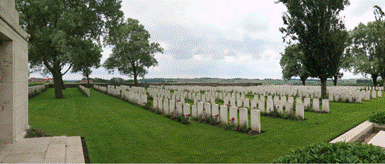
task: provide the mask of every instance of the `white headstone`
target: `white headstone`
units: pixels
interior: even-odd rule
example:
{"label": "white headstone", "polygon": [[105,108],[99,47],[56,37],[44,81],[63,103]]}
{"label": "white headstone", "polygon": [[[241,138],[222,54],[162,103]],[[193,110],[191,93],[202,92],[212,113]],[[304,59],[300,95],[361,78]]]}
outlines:
{"label": "white headstone", "polygon": [[251,103],[250,109],[257,109],[257,105],[254,99],[253,100],[252,98]]}
{"label": "white headstone", "polygon": [[176,108],[177,111],[175,112],[179,115],[183,115],[182,108],[182,102],[177,102],[176,104],[177,110]]}
{"label": "white headstone", "polygon": [[248,110],[245,108],[240,108],[239,111],[239,120],[240,120],[239,124],[242,128],[245,124],[246,125],[248,129]]}
{"label": "white headstone", "polygon": [[192,115],[191,113],[192,117],[197,117],[198,116],[197,112],[198,114],[197,107],[196,105],[192,105],[191,107],[192,111]]}
{"label": "white headstone", "polygon": [[234,117],[234,121],[233,122],[235,126],[238,126],[238,113],[237,115],[238,111],[238,108],[233,106],[231,107],[230,108],[230,115],[229,120],[232,120]]}
{"label": "white headstone", "polygon": [[300,116],[303,120],[304,116],[304,105],[301,103],[296,103],[296,116]]}
{"label": "white headstone", "polygon": [[372,92],[372,99],[376,99],[376,91],[374,89]]}
{"label": "white headstone", "polygon": [[305,98],[304,101],[304,106],[309,107],[311,105],[310,102],[311,99],[309,98]]}
{"label": "white headstone", "polygon": [[184,114],[183,112],[184,116],[188,117],[188,116],[190,113],[190,104],[186,103],[184,105]]}
{"label": "white headstone", "polygon": [[319,99],[318,98],[314,98],[313,101],[313,110],[315,111],[319,111]]}
{"label": "white headstone", "polygon": [[168,114],[169,113],[169,109],[168,104],[169,104],[168,99],[164,99],[164,101],[163,105],[164,105],[162,110],[163,110],[165,114]]}
{"label": "white headstone", "polygon": [[265,112],[265,101],[261,100],[259,100],[258,103],[258,108],[260,112]]}
{"label": "white headstone", "polygon": [[322,111],[328,112],[329,114],[329,100],[327,99],[322,99]]}
{"label": "white headstone", "polygon": [[175,100],[170,100],[169,103],[170,114],[175,115],[176,111],[175,113]]}
{"label": "white headstone", "polygon": [[250,106],[249,107],[250,101],[249,103],[249,98],[245,98],[244,101],[243,105],[244,103],[244,107],[245,107],[249,108]]}
{"label": "white headstone", "polygon": [[228,124],[229,119],[228,118],[228,107],[225,105],[221,105],[220,108],[220,119],[222,123],[227,124]]}
{"label": "white headstone", "polygon": [[273,101],[271,100],[267,100],[266,108],[266,112],[269,113],[273,111],[274,110],[273,105]]}
{"label": "white headstone", "polygon": [[217,116],[215,115],[219,114],[218,108],[218,104],[212,104],[212,116]]}
{"label": "white headstone", "polygon": [[153,108],[157,108],[157,102],[158,102],[157,98],[154,97],[153,100]]}
{"label": "white headstone", "polygon": [[289,98],[288,96],[288,102],[294,103],[294,98],[290,96]]}
{"label": "white headstone", "polygon": [[205,103],[204,106],[204,114],[208,116],[211,116],[211,104],[209,103]]}
{"label": "white headstone", "polygon": [[258,110],[252,109],[251,112],[251,130],[253,131],[257,131],[259,134],[261,131],[260,115],[260,111]]}

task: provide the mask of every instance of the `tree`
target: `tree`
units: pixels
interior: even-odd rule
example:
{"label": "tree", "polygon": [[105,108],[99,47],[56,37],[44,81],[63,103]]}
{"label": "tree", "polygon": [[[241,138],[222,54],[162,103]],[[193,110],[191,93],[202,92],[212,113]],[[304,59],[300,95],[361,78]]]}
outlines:
{"label": "tree", "polygon": [[374,86],[377,86],[377,78],[380,72],[380,64],[378,58],[376,58],[374,48],[376,40],[370,39],[376,37],[374,32],[375,30],[374,22],[368,22],[368,25],[361,23],[357,26],[350,32],[350,36],[352,39],[352,45],[350,49],[350,54],[355,58],[353,66],[354,70],[353,74],[357,74],[361,73],[361,74],[366,77],[370,74],[373,81]]}
{"label": "tree", "polygon": [[117,68],[121,75],[127,75],[134,78],[135,85],[137,85],[137,77],[139,76],[144,78],[144,76],[147,72],[146,67],[156,66],[158,62],[156,60],[152,54],[159,52],[163,53],[163,48],[160,47],[159,43],[149,43],[150,34],[145,30],[143,25],[139,24],[139,21],[134,19],[128,18],[127,21],[121,24],[114,29],[113,33],[107,42],[114,43],[113,52],[103,65],[107,69],[111,71]]}
{"label": "tree", "polygon": [[321,96],[323,99],[327,99],[326,90],[326,79],[333,77],[336,73],[340,62],[341,54],[337,51],[344,43],[339,40],[344,40],[347,34],[345,30],[345,27],[341,19],[337,17],[339,12],[343,10],[345,5],[349,5],[349,0],[279,0],[276,3],[282,2],[287,7],[288,11],[283,14],[283,21],[287,28],[281,27],[280,31],[287,34],[283,38],[285,43],[285,38],[289,37],[288,43],[290,44],[292,40],[298,41],[299,47],[305,55],[302,62],[306,67],[310,77],[316,77],[321,79]]}
{"label": "tree", "polygon": [[74,54],[76,60],[72,61],[74,65],[72,69],[73,73],[81,71],[82,75],[86,77],[88,84],[88,88],[90,85],[90,80],[89,76],[92,72],[91,67],[99,68],[100,66],[100,60],[102,56],[101,51],[102,53],[102,50],[101,45],[97,45],[93,44],[91,40],[87,40],[83,42],[79,42],[79,44],[83,44],[83,45],[79,47],[75,47],[75,48],[79,48],[75,51],[78,53]]}
{"label": "tree", "polygon": [[303,85],[305,85],[305,82],[309,75],[307,71],[305,66],[302,64],[301,60],[304,56],[304,54],[300,50],[298,44],[293,44],[295,45],[289,45],[289,46],[285,48],[285,53],[281,54],[280,64],[282,69],[283,79],[285,80],[289,80],[294,76],[299,76],[301,80]]}
{"label": "tree", "polygon": [[375,57],[377,57],[380,65],[380,76],[382,77],[383,83],[383,87],[385,91],[385,88],[385,42],[385,15],[381,8],[378,6],[376,5],[374,6],[375,10],[374,12],[376,20],[374,24],[375,30],[371,31],[371,32],[375,34],[374,37],[370,38],[369,40],[374,42],[375,43],[373,47],[375,53]]}
{"label": "tree", "polygon": [[[62,91],[63,84],[62,76],[68,72],[75,64],[71,62],[78,60],[74,56],[76,56],[75,47],[79,47],[78,43],[83,42],[85,38],[95,41],[100,43],[100,37],[109,34],[110,28],[120,23],[123,19],[123,12],[120,11],[121,5],[121,0],[79,0],[75,1],[71,0],[16,0],[16,7],[20,14],[20,26],[31,36],[29,40],[29,61],[32,66],[45,66],[53,76],[54,81],[55,95],[56,98],[64,98]],[[61,71],[66,64],[70,66],[63,74]],[[106,46],[109,43],[105,42]]]}
{"label": "tree", "polygon": [[334,39],[337,39],[337,42],[340,41],[340,45],[339,43],[333,50],[333,53],[341,55],[340,60],[337,65],[337,67],[336,71],[332,77],[333,82],[335,87],[337,84],[338,79],[342,79],[343,74],[342,72],[338,72],[342,69],[346,70],[344,71],[351,70],[352,66],[352,63],[354,60],[349,52],[351,51],[349,50],[351,49],[347,48],[352,42],[350,36],[349,38],[349,34],[346,30],[342,30],[340,34],[342,36],[338,36]]}

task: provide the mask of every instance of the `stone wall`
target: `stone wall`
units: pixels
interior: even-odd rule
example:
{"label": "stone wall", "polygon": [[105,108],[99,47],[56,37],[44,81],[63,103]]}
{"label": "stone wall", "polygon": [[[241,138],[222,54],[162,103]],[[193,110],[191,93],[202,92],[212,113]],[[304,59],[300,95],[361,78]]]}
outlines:
{"label": "stone wall", "polygon": [[25,130],[29,128],[28,121],[28,41],[29,35],[24,31],[23,31],[19,25],[19,14],[15,8],[15,0],[0,0],[0,140],[4,140],[8,145],[23,138],[26,134]]}

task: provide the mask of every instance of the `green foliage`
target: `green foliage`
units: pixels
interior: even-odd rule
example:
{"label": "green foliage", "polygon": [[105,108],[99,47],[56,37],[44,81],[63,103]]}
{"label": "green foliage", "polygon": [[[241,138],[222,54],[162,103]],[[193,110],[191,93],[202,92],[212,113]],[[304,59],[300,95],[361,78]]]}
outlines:
{"label": "green foliage", "polygon": [[304,54],[300,50],[298,44],[294,44],[289,46],[285,48],[285,53],[281,53],[281,55],[280,64],[282,69],[283,79],[288,80],[289,80],[294,76],[298,76],[306,80],[309,76],[305,66],[301,63],[301,59],[302,61],[304,57]]}
{"label": "green foliage", "polygon": [[385,124],[385,111],[375,111],[377,112],[373,112],[371,116],[369,117],[369,121],[372,122],[380,124]]}
{"label": "green foliage", "polygon": [[[20,13],[20,25],[30,35],[28,51],[28,58],[30,63],[30,67],[40,67],[45,66],[45,70],[47,70],[52,74],[54,79],[60,79],[60,81],[55,81],[56,90],[55,95],[56,98],[63,98],[61,82],[62,76],[68,72],[73,66],[79,66],[79,56],[90,55],[88,59],[95,59],[100,61],[101,54],[91,50],[95,45],[92,41],[100,43],[100,37],[106,34],[110,28],[115,26],[123,19],[123,12],[120,10],[121,6],[121,1],[111,0],[88,0],[78,1],[62,0],[58,1],[46,0],[16,0],[16,10]],[[63,67],[69,63],[69,67],[63,74],[61,71]],[[85,52],[93,52],[88,54]]]}
{"label": "green foliage", "polygon": [[309,146],[295,150],[291,150],[291,152],[284,156],[277,159],[272,162],[275,163],[385,163],[385,154],[381,148],[370,145],[363,145],[359,143],[347,143],[343,142],[333,143],[323,143],[313,144]]}
{"label": "green foliage", "polygon": [[128,18],[126,22],[122,23],[115,27],[111,34],[113,34],[109,37],[107,42],[114,43],[113,52],[103,65],[107,70],[113,71],[117,68],[121,75],[127,75],[130,77],[134,77],[135,84],[137,84],[137,78],[138,76],[143,78],[147,72],[146,68],[157,65],[158,63],[152,54],[159,52],[163,53],[163,48],[161,48],[159,43],[150,43],[149,41],[150,35],[148,31],[144,29],[143,25],[139,24],[139,21],[134,19]]}
{"label": "green foliage", "polygon": [[288,11],[284,13],[283,18],[284,25],[288,27],[281,27],[280,31],[286,34],[283,38],[285,43],[285,38],[289,37],[288,44],[291,44],[292,40],[298,40],[299,49],[306,55],[300,60],[306,67],[310,77],[317,77],[321,79],[321,90],[322,98],[326,98],[326,79],[333,76],[338,72],[341,65],[341,57],[346,44],[348,34],[346,31],[343,21],[337,17],[339,12],[343,10],[345,5],[349,5],[349,0],[336,0],[332,1],[326,0],[278,0],[277,3],[281,2],[286,6]]}
{"label": "green foliage", "polygon": [[25,138],[31,138],[42,137],[46,137],[49,136],[44,133],[44,130],[42,130],[34,128],[31,127],[31,128],[26,131],[26,135]]}

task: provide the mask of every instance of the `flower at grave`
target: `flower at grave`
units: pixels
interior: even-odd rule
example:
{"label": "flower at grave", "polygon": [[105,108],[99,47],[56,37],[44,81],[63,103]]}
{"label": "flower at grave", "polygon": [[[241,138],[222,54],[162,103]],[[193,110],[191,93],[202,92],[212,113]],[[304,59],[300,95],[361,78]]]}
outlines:
{"label": "flower at grave", "polygon": [[218,117],[220,115],[218,114],[213,117]]}
{"label": "flower at grave", "polygon": [[205,110],[205,108],[202,109]]}
{"label": "flower at grave", "polygon": [[231,120],[232,121],[236,120],[235,119],[234,116]]}
{"label": "flower at grave", "polygon": [[188,114],[188,116],[191,116],[191,114]]}
{"label": "flower at grave", "polygon": [[227,127],[225,127],[225,130],[227,130]]}
{"label": "flower at grave", "polygon": [[162,110],[164,110],[163,107]]}
{"label": "flower at grave", "polygon": [[177,107],[174,108],[177,109]]}

